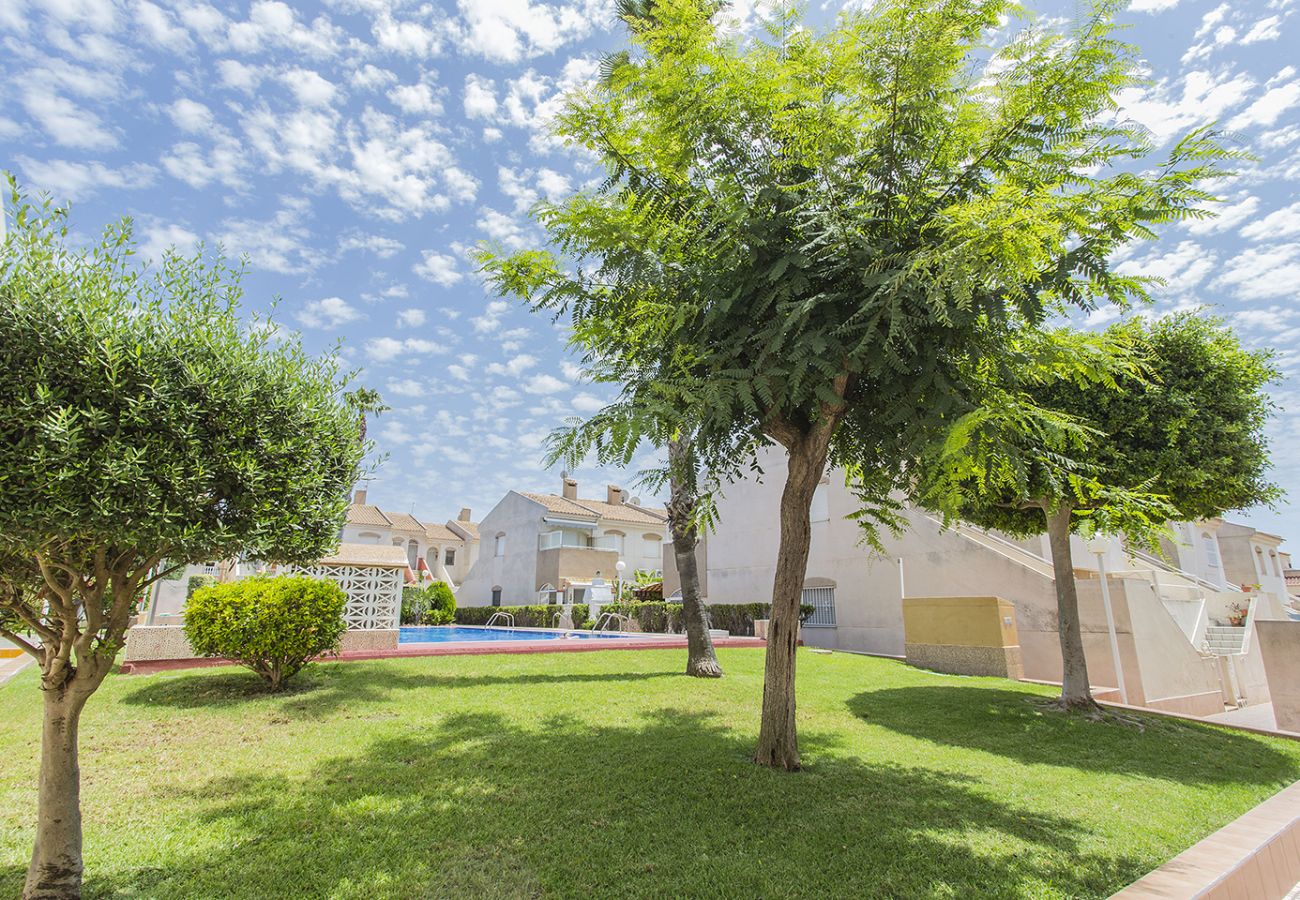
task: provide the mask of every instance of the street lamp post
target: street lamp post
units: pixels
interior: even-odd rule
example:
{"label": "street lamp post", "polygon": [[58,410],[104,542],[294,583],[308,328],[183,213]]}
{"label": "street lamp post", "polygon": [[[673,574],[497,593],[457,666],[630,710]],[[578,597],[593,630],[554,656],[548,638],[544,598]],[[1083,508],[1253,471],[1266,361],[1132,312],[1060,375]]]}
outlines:
{"label": "street lamp post", "polygon": [[1097,558],[1102,599],[1114,669],[1121,702],[1127,705],[1128,700],[1117,635],[1113,615],[1107,575],[1104,560],[1109,542],[1099,536],[1089,542],[1088,548]]}
{"label": "street lamp post", "polygon": [[615,598],[615,602],[622,602],[622,596],[623,574],[626,569],[626,563],[621,559],[616,563],[617,581],[617,590]]}

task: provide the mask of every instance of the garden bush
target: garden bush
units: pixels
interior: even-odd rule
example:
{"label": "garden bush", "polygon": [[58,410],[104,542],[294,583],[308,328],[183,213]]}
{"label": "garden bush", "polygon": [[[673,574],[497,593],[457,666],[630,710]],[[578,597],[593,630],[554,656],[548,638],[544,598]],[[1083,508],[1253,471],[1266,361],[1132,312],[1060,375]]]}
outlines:
{"label": "garden bush", "polygon": [[[514,616],[516,627],[557,627],[557,623],[564,607],[558,604],[544,604],[546,605],[466,607],[455,608],[454,618],[455,624],[472,625],[484,625],[495,613],[504,612]],[[571,607],[574,628],[583,628],[589,616],[589,607],[585,604],[575,604]]]}
{"label": "garden bush", "polygon": [[336,650],[346,627],[342,618],[347,599],[343,590],[333,581],[303,577],[269,577],[255,576],[231,583],[213,585],[197,590],[186,606],[185,633],[196,655],[226,658],[246,666],[263,678],[272,691],[277,691],[311,659]]}
{"label": "garden bush", "polygon": [[456,601],[450,586],[443,581],[435,581],[423,586],[409,585],[403,588],[401,619],[402,624],[446,625],[453,621],[456,608]]}

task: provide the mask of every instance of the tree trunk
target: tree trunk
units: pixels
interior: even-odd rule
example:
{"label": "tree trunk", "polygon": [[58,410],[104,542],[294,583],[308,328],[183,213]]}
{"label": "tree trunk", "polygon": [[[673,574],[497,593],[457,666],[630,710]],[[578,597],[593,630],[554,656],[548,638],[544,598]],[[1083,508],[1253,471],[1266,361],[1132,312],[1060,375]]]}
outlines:
{"label": "tree trunk", "polygon": [[780,539],[774,583],[767,643],[762,717],[759,738],[754,758],[758,764],[796,772],[800,767],[795,718],[795,670],[800,608],[811,538],[810,507],[814,492],[823,475],[827,451],[826,442],[809,437],[788,446],[788,471],[780,506]]}
{"label": "tree trunk", "polygon": [[696,499],[693,489],[695,466],[689,445],[682,440],[669,441],[670,479],[669,522],[676,565],[681,584],[684,622],[688,641],[688,654],[686,674],[696,677],[721,677],[723,673],[717,659],[701,598],[696,552],[698,536],[692,520]]}
{"label": "tree trunk", "polygon": [[1046,510],[1048,533],[1053,563],[1058,609],[1058,629],[1063,665],[1061,704],[1065,709],[1096,709],[1097,705],[1091,695],[1082,635],[1070,543],[1070,527],[1073,508],[1069,503],[1061,503]]}
{"label": "tree trunk", "polygon": [[83,868],[81,817],[79,795],[78,724],[88,693],[66,686],[58,689],[44,691],[44,711],[38,799],[38,824],[34,849],[23,893],[24,900],[40,898],[80,898]]}

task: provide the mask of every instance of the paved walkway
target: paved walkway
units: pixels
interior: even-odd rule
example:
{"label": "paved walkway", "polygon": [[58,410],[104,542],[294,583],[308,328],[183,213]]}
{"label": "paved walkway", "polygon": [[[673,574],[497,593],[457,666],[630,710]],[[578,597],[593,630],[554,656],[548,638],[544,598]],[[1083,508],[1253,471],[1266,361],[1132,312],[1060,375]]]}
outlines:
{"label": "paved walkway", "polygon": [[1277,727],[1273,708],[1271,703],[1262,703],[1236,709],[1229,710],[1225,712],[1204,717],[1208,721],[1234,726],[1242,726],[1272,731],[1276,731]]}
{"label": "paved walkway", "polygon": [[0,685],[2,685],[28,665],[35,661],[28,653],[24,653],[17,657],[0,658]]}

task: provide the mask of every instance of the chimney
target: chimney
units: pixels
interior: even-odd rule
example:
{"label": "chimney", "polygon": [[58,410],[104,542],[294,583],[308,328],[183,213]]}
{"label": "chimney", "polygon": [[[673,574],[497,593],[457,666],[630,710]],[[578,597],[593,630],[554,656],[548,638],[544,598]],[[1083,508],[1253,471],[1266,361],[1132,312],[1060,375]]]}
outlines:
{"label": "chimney", "polygon": [[607,485],[607,503],[611,505],[622,505],[624,501],[624,494],[622,488],[616,485]]}
{"label": "chimney", "polygon": [[367,498],[367,491],[364,489],[360,489],[355,492],[353,502],[358,505],[365,505]]}
{"label": "chimney", "polygon": [[457,520],[461,522],[471,522],[471,508],[462,508],[458,515]]}
{"label": "chimney", "polygon": [[562,479],[562,495],[565,499],[576,500],[577,496],[578,485],[577,481],[571,478],[566,477]]}

